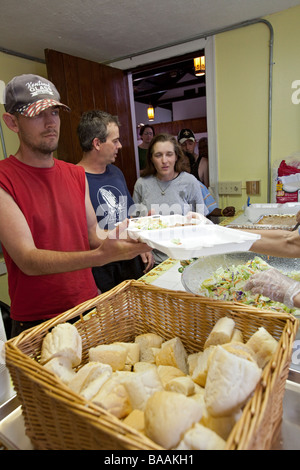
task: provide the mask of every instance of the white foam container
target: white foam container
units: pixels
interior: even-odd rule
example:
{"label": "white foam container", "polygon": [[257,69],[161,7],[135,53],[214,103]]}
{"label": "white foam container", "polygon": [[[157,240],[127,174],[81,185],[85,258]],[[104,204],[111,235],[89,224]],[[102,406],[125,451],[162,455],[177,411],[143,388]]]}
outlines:
{"label": "white foam container", "polygon": [[204,225],[200,224],[192,226],[190,225],[154,230],[136,230],[132,231],[128,229],[129,235],[133,238],[138,239],[146,243],[152,248],[157,249],[166,254],[170,258],[182,260],[202,256],[207,256],[232,252],[244,251],[248,251],[256,240],[260,238],[260,235],[220,226],[213,224]]}

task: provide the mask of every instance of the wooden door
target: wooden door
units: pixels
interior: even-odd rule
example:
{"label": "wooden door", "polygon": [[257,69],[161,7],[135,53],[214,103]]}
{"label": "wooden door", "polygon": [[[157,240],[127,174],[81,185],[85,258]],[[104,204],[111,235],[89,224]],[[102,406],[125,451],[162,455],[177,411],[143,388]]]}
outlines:
{"label": "wooden door", "polygon": [[61,112],[61,135],[57,154],[60,159],[76,164],[81,159],[82,154],[77,135],[77,127],[82,113],[89,110],[98,109],[108,112],[113,115],[117,115],[121,123],[120,132],[120,138],[122,146],[115,163],[123,172],[131,194],[137,177],[130,105],[128,84],[126,74],[121,70],[84,59],[76,57],[56,51],[47,49],[45,54],[48,77],[56,86],[61,96],[61,100],[71,108],[71,113]]}

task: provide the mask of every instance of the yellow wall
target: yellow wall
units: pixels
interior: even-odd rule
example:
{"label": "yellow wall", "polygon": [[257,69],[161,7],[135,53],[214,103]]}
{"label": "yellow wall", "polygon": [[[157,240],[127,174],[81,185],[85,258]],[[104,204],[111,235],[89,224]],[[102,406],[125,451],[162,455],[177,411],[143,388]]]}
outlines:
{"label": "yellow wall", "polygon": [[[47,77],[46,65],[41,63],[17,57],[0,52],[0,108],[1,124],[3,132],[7,154],[14,154],[17,150],[19,141],[17,136],[7,129],[2,119],[2,115],[5,110],[2,101],[3,91],[4,87],[14,76],[26,73],[30,73],[37,74],[44,77]],[[0,159],[3,158],[2,146],[0,144]]]}
{"label": "yellow wall", "polygon": [[[251,180],[261,180],[261,196],[251,196],[251,203],[267,202],[268,148],[268,73],[269,51],[269,29],[262,23],[225,33],[216,36],[216,73],[217,95],[217,118],[219,169],[219,181],[243,181],[243,196],[226,196],[220,203],[234,204],[239,209],[245,204],[247,197],[245,189],[245,182]],[[264,18],[272,24],[274,31],[272,126],[271,157],[272,166],[288,156],[300,151],[300,104],[293,104],[291,99],[293,91],[292,84],[295,80],[300,80],[300,60],[298,60],[300,39],[300,6]]]}

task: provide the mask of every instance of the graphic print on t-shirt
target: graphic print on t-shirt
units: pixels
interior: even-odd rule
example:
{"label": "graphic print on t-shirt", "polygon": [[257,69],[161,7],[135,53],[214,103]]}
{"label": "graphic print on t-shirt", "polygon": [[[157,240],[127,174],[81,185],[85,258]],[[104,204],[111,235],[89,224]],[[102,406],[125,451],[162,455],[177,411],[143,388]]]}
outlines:
{"label": "graphic print on t-shirt", "polygon": [[127,217],[127,197],[122,194],[119,189],[114,186],[107,185],[99,188],[97,194],[98,207],[96,213],[98,219],[98,223],[102,229],[113,229],[116,223],[123,220]]}

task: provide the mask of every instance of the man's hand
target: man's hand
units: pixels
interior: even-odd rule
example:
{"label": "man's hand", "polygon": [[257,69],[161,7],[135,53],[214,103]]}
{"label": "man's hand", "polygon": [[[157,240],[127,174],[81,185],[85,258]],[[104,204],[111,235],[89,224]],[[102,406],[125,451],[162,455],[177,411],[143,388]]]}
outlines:
{"label": "man's hand", "polygon": [[150,271],[153,268],[154,264],[154,259],[153,255],[151,251],[141,254],[141,258],[143,262],[145,265],[144,273],[146,273]]}
{"label": "man's hand", "polygon": [[103,241],[96,250],[98,252],[97,257],[99,257],[98,267],[108,263],[116,261],[132,259],[139,255],[142,255],[151,252],[151,248],[146,244],[130,238],[127,231],[128,219],[126,219],[115,227],[115,229],[110,231],[99,231],[98,236],[100,236]]}

